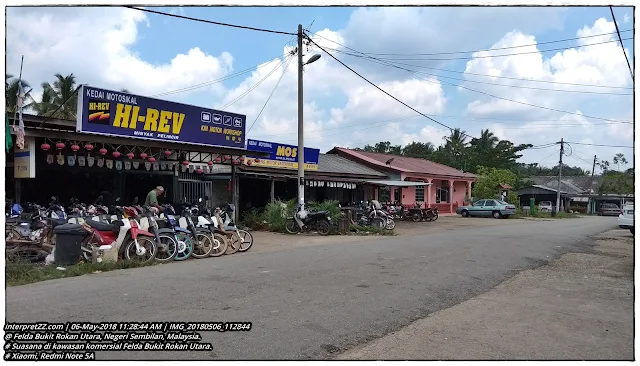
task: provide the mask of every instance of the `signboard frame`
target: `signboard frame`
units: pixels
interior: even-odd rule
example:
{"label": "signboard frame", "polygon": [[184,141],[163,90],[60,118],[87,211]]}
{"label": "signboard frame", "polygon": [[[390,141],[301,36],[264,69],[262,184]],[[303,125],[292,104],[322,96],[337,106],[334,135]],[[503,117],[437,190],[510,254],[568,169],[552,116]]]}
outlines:
{"label": "signboard frame", "polygon": [[[247,152],[246,154],[249,159],[254,159],[258,156],[253,156],[252,153],[262,153],[268,155],[265,157],[259,157],[259,162],[253,161],[252,166],[285,169],[293,170],[298,169],[297,146],[267,141],[248,139],[246,148]],[[319,160],[320,150],[312,148],[304,147],[305,171],[317,171],[319,166]]]}
{"label": "signboard frame", "polygon": [[[99,135],[203,146],[246,150],[246,115],[146,97],[122,92],[82,85],[78,91],[76,126],[76,132]],[[136,128],[129,128],[132,124]]]}

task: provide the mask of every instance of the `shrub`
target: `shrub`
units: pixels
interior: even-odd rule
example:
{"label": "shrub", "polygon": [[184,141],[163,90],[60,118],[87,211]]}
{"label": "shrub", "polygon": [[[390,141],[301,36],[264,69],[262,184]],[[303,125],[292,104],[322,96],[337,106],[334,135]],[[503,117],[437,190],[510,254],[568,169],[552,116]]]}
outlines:
{"label": "shrub", "polygon": [[267,230],[280,232],[285,231],[285,225],[287,216],[287,204],[281,201],[275,201],[267,204],[260,216],[262,222],[266,222]]}
{"label": "shrub", "polygon": [[259,210],[254,208],[245,213],[241,221],[243,225],[255,230],[260,230],[264,229],[264,224]]}

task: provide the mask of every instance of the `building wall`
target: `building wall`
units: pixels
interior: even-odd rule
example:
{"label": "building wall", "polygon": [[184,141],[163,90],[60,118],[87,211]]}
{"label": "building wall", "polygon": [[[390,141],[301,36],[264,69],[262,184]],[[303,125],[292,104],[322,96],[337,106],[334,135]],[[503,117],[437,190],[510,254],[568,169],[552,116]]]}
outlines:
{"label": "building wall", "polygon": [[[429,204],[433,207],[438,207],[441,212],[449,212],[452,202],[454,208],[465,203],[465,197],[467,193],[467,184],[472,180],[454,180],[452,192],[450,189],[449,181],[435,178],[431,178],[432,187],[425,186],[424,191],[424,199],[418,202],[424,207]],[[394,188],[401,191],[400,203],[406,206],[411,206],[417,203],[416,198],[421,198],[416,196],[416,191],[420,189],[414,187],[406,187],[402,188]],[[417,181],[414,175],[408,179],[412,181]],[[428,177],[425,177],[421,180],[428,181]],[[402,179],[407,178],[403,174]],[[395,197],[392,193],[391,197]]]}

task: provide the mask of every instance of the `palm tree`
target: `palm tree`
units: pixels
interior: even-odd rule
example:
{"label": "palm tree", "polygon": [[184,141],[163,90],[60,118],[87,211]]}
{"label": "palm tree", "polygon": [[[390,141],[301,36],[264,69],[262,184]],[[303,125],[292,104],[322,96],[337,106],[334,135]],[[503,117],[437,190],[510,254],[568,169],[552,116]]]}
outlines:
{"label": "palm tree", "polygon": [[33,107],[39,115],[46,115],[48,118],[52,112],[56,111],[52,117],[68,120],[74,120],[76,116],[78,97],[76,91],[76,81],[75,77],[72,73],[65,77],[59,73],[55,75],[56,79],[52,85],[48,82],[42,83],[43,93],[42,100]]}
{"label": "palm tree", "polygon": [[[6,105],[7,113],[13,114],[17,112],[17,97],[19,82],[22,84],[23,91],[27,92],[30,87],[28,83],[24,80],[20,80],[12,75],[6,73],[5,78],[5,89]],[[26,93],[23,108],[27,108],[31,106],[33,101],[30,93]]]}
{"label": "palm tree", "polygon": [[619,153],[615,155],[613,159],[613,163],[617,165],[618,170],[620,170],[620,165],[626,165],[628,162],[626,158],[623,153]]}
{"label": "palm tree", "polygon": [[492,133],[489,129],[481,131],[480,137],[476,139],[476,138],[472,139],[471,144],[482,150],[489,150],[495,148],[500,139]]}

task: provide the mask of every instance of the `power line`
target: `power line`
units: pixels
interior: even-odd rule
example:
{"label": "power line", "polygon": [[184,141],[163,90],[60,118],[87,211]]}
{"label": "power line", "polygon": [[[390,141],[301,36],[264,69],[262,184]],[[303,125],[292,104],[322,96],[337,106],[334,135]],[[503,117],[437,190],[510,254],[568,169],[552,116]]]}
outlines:
{"label": "power line", "polygon": [[[396,62],[392,62],[395,64],[413,67],[428,69],[445,72],[453,73],[466,74],[478,76],[502,79],[514,80],[540,83],[555,84],[579,86],[584,86],[596,88],[625,89],[634,90],[630,87],[608,86],[591,84],[573,83],[553,81],[527,79],[501,76],[497,76],[474,73],[463,71],[450,70],[426,66]],[[337,52],[345,54],[353,57],[368,58],[375,58],[356,50],[363,55],[357,55],[350,53],[346,53],[341,50],[333,49]],[[338,43],[334,41],[316,34],[320,38],[336,43]]]}
{"label": "power line", "polygon": [[236,25],[232,24],[219,22],[196,18],[180,15],[167,13],[144,8],[138,8],[134,6],[129,6],[125,5],[124,7],[140,11],[162,15],[178,18],[199,22],[202,22],[217,25],[230,27],[249,30],[271,33],[279,34],[292,35],[296,35],[296,33],[273,30],[266,29],[240,25]]}
{"label": "power line", "polygon": [[612,7],[613,6],[609,6],[613,20],[614,24],[615,25],[619,41],[629,69],[631,76],[632,80],[634,80],[634,75],[627,55],[625,51],[624,50],[624,46],[622,42],[622,39],[620,34],[621,32],[618,27]]}
{"label": "power line", "polygon": [[575,142],[566,142],[568,143],[580,145],[591,146],[606,147],[625,148],[629,148],[633,149],[634,148],[633,146],[617,145],[598,144],[583,143]]}
{"label": "power line", "polygon": [[[605,44],[612,43],[618,43],[618,40],[608,40],[610,41],[605,41],[581,45],[577,45],[568,47],[555,48],[542,50],[531,51],[515,53],[502,54],[498,55],[484,55],[465,57],[441,58],[391,58],[377,57],[377,59],[385,60],[402,61],[440,61],[463,60],[471,60],[476,59],[487,58],[508,57],[521,55],[536,54],[545,52],[565,50],[592,46]],[[621,39],[624,40],[631,40],[634,38],[632,37]]]}
{"label": "power line", "polygon": [[201,88],[212,85],[246,74],[250,72],[261,68],[267,65],[271,61],[277,58],[281,58],[283,56],[281,55],[260,64],[226,76],[198,84],[193,85],[178,89],[156,94],[150,97],[156,97],[174,94],[185,92]]}
{"label": "power line", "polygon": [[224,105],[216,109],[222,110],[234,104],[254,90],[260,85],[270,76],[285,63],[283,62],[286,61],[291,57],[291,55],[287,55],[287,57],[282,61],[278,63],[275,68],[270,71],[267,75],[260,80],[250,88],[240,95],[234,99],[228,102]]}
{"label": "power line", "polygon": [[[287,64],[283,70],[282,74],[278,80],[275,86],[267,99],[262,108],[258,114],[248,130],[245,135],[248,135],[252,128],[255,124],[266,107],[285,75],[287,70],[289,67],[293,59],[293,57],[289,57],[288,63]],[[298,50],[299,53],[302,50]]]}
{"label": "power line", "polygon": [[[479,50],[463,51],[444,52],[432,53],[415,53],[411,54],[403,53],[377,53],[356,51],[357,52],[369,55],[379,55],[384,56],[389,55],[410,56],[414,55],[419,56],[427,56],[442,55],[464,53],[472,53],[488,51],[510,49],[520,48],[525,47],[538,46],[544,44],[548,44],[590,38],[611,35],[616,35],[615,31],[610,33],[606,33],[572,38],[541,42],[530,44],[497,48],[483,49]],[[347,49],[354,50],[344,45],[334,41],[330,40],[334,43],[339,45]],[[633,29],[621,31],[622,32],[628,32],[633,31]],[[326,39],[315,32],[314,36],[317,36]]]}
{"label": "power line", "polygon": [[[436,82],[436,81],[429,80],[422,78],[422,80],[433,83],[442,83],[462,88],[471,91],[489,96],[495,98],[533,107],[567,114],[578,115],[583,117],[607,121],[615,121],[609,119],[598,117],[581,114],[579,113],[566,111],[548,107],[540,106],[533,104],[519,101],[503,97],[498,96],[485,92],[472,89],[462,85],[458,85],[448,82],[440,80]],[[414,70],[410,70],[376,58],[370,57],[371,58],[382,62],[377,62],[377,63],[406,71],[415,75],[418,73]],[[333,58],[337,60],[333,55],[329,53],[324,49],[319,46],[318,47],[326,53],[327,53]],[[316,45],[317,47],[317,43],[313,42]],[[629,120],[624,122],[630,122]]]}

